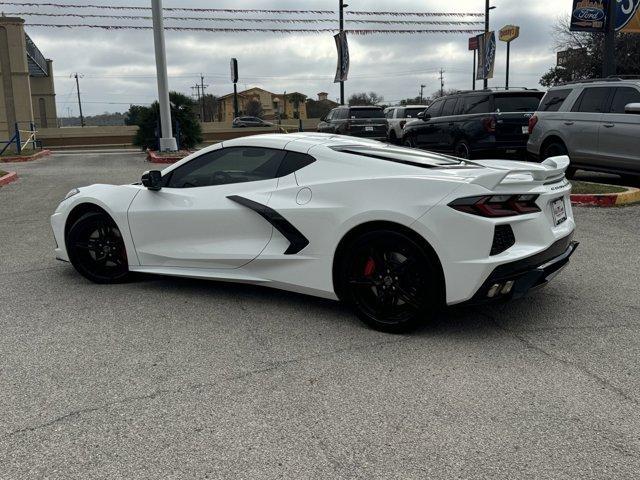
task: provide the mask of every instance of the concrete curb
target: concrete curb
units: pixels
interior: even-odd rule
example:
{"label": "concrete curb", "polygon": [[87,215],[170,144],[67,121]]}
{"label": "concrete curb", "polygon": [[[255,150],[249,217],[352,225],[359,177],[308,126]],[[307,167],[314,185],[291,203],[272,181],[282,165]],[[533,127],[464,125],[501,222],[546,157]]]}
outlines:
{"label": "concrete curb", "polygon": [[43,157],[51,154],[51,150],[43,150],[30,156],[18,156],[0,157],[0,163],[16,163],[32,161]]}
{"label": "concrete curb", "polygon": [[[163,164],[171,164],[183,159],[188,155],[162,156],[158,155],[157,152],[151,150],[147,150],[147,159],[150,163]],[[191,155],[191,152],[187,153]]]}
{"label": "concrete curb", "polygon": [[573,205],[584,206],[610,207],[640,203],[640,189],[627,187],[627,191],[619,193],[605,194],[571,194],[571,201]]}
{"label": "concrete curb", "polygon": [[0,186],[3,186],[9,184],[18,180],[18,176],[16,172],[10,172],[5,175],[1,177],[0,178]]}

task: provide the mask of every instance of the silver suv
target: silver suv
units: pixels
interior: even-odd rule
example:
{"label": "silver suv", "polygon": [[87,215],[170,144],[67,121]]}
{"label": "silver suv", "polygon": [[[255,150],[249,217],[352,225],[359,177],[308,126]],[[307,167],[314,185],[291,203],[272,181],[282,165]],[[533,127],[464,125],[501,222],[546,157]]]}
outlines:
{"label": "silver suv", "polygon": [[605,79],[572,83],[551,88],[542,100],[538,109],[529,122],[529,139],[527,148],[529,156],[536,161],[559,155],[568,154],[571,160],[571,167],[568,172],[570,176],[578,169],[590,170],[638,176],[640,172],[640,79],[629,79],[619,77]]}
{"label": "silver suv", "polygon": [[429,105],[405,105],[407,106],[390,107],[386,108],[384,112],[388,122],[388,129],[387,136],[390,143],[403,143],[404,127],[408,122],[418,119],[418,115],[424,112]]}

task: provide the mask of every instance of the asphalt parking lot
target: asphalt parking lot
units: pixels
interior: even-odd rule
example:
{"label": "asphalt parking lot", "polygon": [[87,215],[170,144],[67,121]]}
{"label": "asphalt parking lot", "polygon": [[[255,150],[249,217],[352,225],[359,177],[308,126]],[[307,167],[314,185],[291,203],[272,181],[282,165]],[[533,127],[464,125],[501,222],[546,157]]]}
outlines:
{"label": "asphalt parking lot", "polygon": [[365,329],[341,304],[263,288],[178,279],[149,277],[127,285],[99,286],[82,279],[69,265],[54,261],[49,216],[70,188],[93,183],[123,183],[137,180],[148,165],[141,154],[59,154],[27,164],[0,165],[0,169],[18,171],[21,180],[0,189],[0,479],[176,478],[398,479],[429,478],[528,478],[571,479],[638,478],[640,465],[640,206],[610,209],[576,208],[580,246],[570,265],[551,286],[515,303],[488,308],[456,309],[415,335],[391,336]]}

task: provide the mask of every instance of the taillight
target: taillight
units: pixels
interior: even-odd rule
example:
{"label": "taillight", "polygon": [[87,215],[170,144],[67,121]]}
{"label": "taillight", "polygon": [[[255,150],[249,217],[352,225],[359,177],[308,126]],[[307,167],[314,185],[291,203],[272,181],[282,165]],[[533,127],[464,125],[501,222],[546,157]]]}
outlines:
{"label": "taillight", "polygon": [[539,119],[538,118],[536,115],[534,115],[529,119],[528,124],[528,132],[530,136],[532,134],[534,129],[537,124]]}
{"label": "taillight", "polygon": [[450,207],[462,212],[489,218],[507,217],[539,212],[540,208],[535,204],[539,195],[531,194],[523,195],[493,195],[462,198],[454,201],[449,204]]}
{"label": "taillight", "polygon": [[484,130],[488,133],[494,133],[496,132],[497,122],[496,117],[492,116],[490,117],[486,117],[482,119],[482,123]]}

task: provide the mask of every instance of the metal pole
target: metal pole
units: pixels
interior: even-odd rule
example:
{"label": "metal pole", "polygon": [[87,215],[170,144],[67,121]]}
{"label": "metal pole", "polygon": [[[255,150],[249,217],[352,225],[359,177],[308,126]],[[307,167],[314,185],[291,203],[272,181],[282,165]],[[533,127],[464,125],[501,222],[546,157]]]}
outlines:
{"label": "metal pole", "polygon": [[[485,34],[488,34],[490,26],[490,0],[486,0],[485,7]],[[485,90],[488,89],[488,79],[485,78],[483,82],[483,87]]]}
{"label": "metal pole", "polygon": [[[339,30],[341,34],[344,29],[344,0],[339,0]],[[345,104],[344,81],[340,81],[340,104],[343,105]]]}
{"label": "metal pole", "polygon": [[79,109],[80,119],[81,123],[81,127],[85,127],[85,123],[82,109],[81,98],[79,83],[79,77],[77,73],[75,73],[75,77],[77,89],[77,94]]}
{"label": "metal pole", "polygon": [[164,32],[163,19],[162,0],[151,0],[153,23],[157,75],[158,93],[158,98],[160,109],[161,137],[159,144],[160,151],[177,151],[177,144],[176,140],[173,136],[172,129],[170,105],[168,86],[168,80]]}
{"label": "metal pole", "polygon": [[477,54],[477,49],[473,49],[473,71],[472,86],[472,90],[475,91],[476,89],[476,78],[477,72],[476,74]]}
{"label": "metal pole", "polygon": [[240,117],[239,116],[239,110],[237,94],[237,83],[234,82],[233,87],[234,85],[234,97],[233,101],[234,107],[234,118]]}
{"label": "metal pole", "polygon": [[510,46],[511,42],[507,42],[507,49],[506,70],[506,77],[505,90],[509,90],[509,83],[510,63]]}
{"label": "metal pole", "polygon": [[609,6],[607,28],[605,35],[603,58],[603,77],[608,77],[616,75],[617,69],[615,53],[615,42],[616,34],[615,29],[616,25],[617,5],[618,2],[613,1],[609,1]]}

